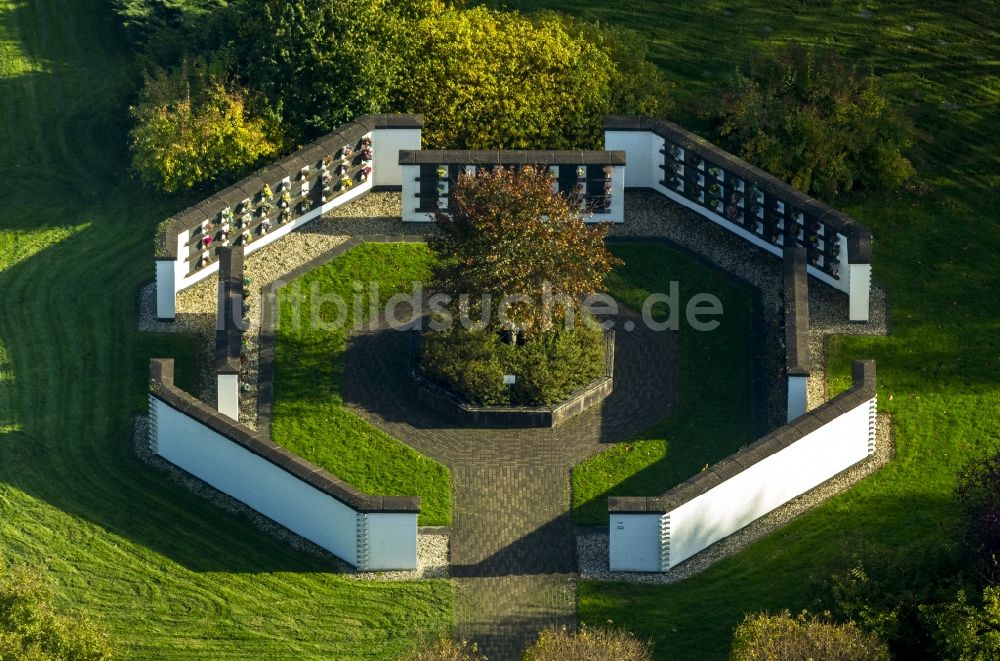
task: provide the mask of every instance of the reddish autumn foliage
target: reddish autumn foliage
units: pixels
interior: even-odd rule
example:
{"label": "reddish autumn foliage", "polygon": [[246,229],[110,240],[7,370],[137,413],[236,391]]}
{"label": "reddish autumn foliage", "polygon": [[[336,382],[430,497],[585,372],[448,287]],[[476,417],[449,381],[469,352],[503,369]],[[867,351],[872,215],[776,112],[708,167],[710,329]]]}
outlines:
{"label": "reddish autumn foliage", "polygon": [[555,322],[564,318],[566,308],[578,309],[583,296],[604,290],[604,278],[618,261],[605,246],[607,224],[586,224],[576,201],[570,200],[554,191],[554,178],[550,173],[527,166],[521,168],[502,168],[461,176],[451,189],[449,211],[435,214],[440,234],[432,239],[431,246],[439,257],[435,275],[438,288],[454,297],[454,307],[460,294],[468,294],[470,311],[478,317],[483,296],[488,296],[495,306],[505,297],[519,297],[509,307],[507,316],[511,327],[528,335],[552,328]]}

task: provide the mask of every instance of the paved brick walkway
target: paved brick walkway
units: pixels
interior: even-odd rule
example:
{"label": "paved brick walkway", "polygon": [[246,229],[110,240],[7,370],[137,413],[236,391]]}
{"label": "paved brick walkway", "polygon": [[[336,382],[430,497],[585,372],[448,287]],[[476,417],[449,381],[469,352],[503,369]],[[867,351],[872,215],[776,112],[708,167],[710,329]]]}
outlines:
{"label": "paved brick walkway", "polygon": [[676,401],[676,334],[651,332],[637,323],[633,331],[624,331],[624,323],[638,319],[616,317],[615,391],[601,404],[553,429],[492,430],[458,428],[447,419],[426,409],[411,395],[407,334],[383,329],[353,335],[348,343],[343,391],[345,403],[381,429],[451,468],[453,487],[453,523],[451,531],[451,572],[458,582],[456,612],[459,638],[474,640],[491,660],[518,658],[522,648],[544,626],[575,625],[575,550],[570,508],[570,470],[575,464],[615,442],[631,438],[667,414]]}

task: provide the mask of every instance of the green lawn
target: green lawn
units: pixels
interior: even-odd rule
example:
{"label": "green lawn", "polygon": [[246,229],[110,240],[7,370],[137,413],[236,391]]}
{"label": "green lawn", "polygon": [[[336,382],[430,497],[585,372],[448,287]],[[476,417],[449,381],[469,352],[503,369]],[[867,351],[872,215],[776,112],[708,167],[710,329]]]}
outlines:
{"label": "green lawn", "polygon": [[[412,282],[428,280],[433,256],[423,244],[364,244],[347,251],[329,263],[288,284],[278,295],[281,317],[276,348],[275,395],[272,435],[275,442],[319,465],[366,493],[386,495],[417,495],[421,497],[420,525],[450,525],[450,474],[444,466],[421,455],[344,408],[341,397],[346,331],[354,325],[354,283],[363,283],[361,310],[369,311],[370,297],[368,283],[378,283],[379,309],[396,293],[410,293]],[[310,303],[313,288],[322,296],[336,295],[347,304],[344,325],[328,331],[307,322],[316,315],[328,324],[338,313],[332,304],[314,312]],[[303,323],[292,325],[294,300],[301,298],[298,314]]]}
{"label": "green lawn", "polygon": [[[831,359],[835,386],[846,386],[846,366],[852,357],[878,360],[880,407],[894,417],[898,457],[894,462],[843,495],[704,574],[670,587],[582,585],[578,604],[582,620],[597,624],[610,619],[654,639],[660,659],[722,658],[727,652],[732,629],[745,611],[819,606],[817,583],[880,546],[898,557],[902,573],[931,579],[953,548],[955,507],[949,497],[959,465],[1000,441],[1000,297],[1000,218],[995,203],[1000,184],[1000,5],[996,2],[934,4],[906,2],[851,3],[757,2],[730,0],[723,2],[636,0],[627,4],[602,0],[507,2],[525,9],[546,6],[637,28],[650,37],[655,59],[678,85],[679,107],[673,119],[694,129],[705,127],[698,110],[714,101],[717,88],[753,47],[772,48],[792,39],[828,44],[878,71],[896,102],[910,114],[929,139],[913,152],[922,186],[900,193],[854,195],[828,201],[872,227],[874,238],[874,276],[891,290],[892,336],[835,342]],[[870,20],[857,16],[862,7],[873,11]],[[942,102],[956,102],[958,111],[942,109]]]}
{"label": "green lawn", "polygon": [[451,585],[444,581],[397,584],[358,583],[329,573],[329,568],[173,484],[132,457],[129,443],[129,413],[144,409],[149,356],[177,356],[180,386],[193,388],[196,348],[189,338],[144,338],[134,332],[135,286],[153,276],[152,239],[156,223],[194,199],[148,197],[126,176],[125,111],[137,75],[118,35],[107,3],[88,0],[70,3],[0,0],[0,167],[4,182],[3,214],[0,218],[0,555],[4,560],[41,566],[52,580],[60,610],[86,607],[98,616],[126,652],[140,659],[307,658],[394,658],[418,633],[448,630],[453,624]]}
{"label": "green lawn", "polygon": [[574,521],[583,525],[608,525],[607,496],[638,496],[658,494],[696,474],[704,465],[722,459],[752,440],[750,340],[751,299],[749,290],[709,267],[673,249],[656,245],[615,245],[612,251],[625,262],[608,278],[609,292],[618,300],[638,311],[650,293],[669,291],[670,281],[678,281],[681,301],[701,292],[715,294],[724,305],[719,327],[709,332],[697,332],[682,322],[679,337],[678,398],[676,410],[635,441],[619,444],[577,466],[573,472]]}

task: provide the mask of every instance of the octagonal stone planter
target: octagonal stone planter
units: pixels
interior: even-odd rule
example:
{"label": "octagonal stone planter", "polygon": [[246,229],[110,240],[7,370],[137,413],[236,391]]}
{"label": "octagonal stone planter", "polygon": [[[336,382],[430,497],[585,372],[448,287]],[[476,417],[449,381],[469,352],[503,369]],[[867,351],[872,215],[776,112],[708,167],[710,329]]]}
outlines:
{"label": "octagonal stone planter", "polygon": [[425,377],[420,370],[419,361],[421,334],[417,329],[411,332],[409,358],[410,364],[409,369],[416,397],[423,404],[435,411],[449,417],[457,423],[466,427],[493,428],[552,428],[602,402],[612,393],[615,344],[614,331],[605,331],[605,375],[576,390],[565,400],[554,405],[533,407],[495,406],[475,406],[465,401],[455,393]]}

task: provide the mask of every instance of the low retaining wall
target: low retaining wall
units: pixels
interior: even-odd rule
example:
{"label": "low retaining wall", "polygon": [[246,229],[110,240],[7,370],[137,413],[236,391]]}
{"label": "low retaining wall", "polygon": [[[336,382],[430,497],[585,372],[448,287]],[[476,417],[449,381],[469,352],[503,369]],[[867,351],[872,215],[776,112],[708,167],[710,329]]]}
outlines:
{"label": "low retaining wall", "polygon": [[785,341],[786,355],[785,374],[787,382],[787,423],[806,413],[807,409],[807,388],[810,371],[808,280],[806,269],[806,250],[799,248],[785,248],[783,269]]}
{"label": "low retaining wall", "polygon": [[276,445],[268,438],[215,411],[197,399],[173,385],[173,360],[155,359],[151,361],[150,421],[149,442],[152,452],[362,570],[394,570],[415,569],[417,565],[417,519],[419,512],[419,497],[369,496],[358,492],[325,471]]}
{"label": "low retaining wall", "polygon": [[847,215],[833,209],[685,129],[668,121],[641,117],[609,117],[604,121],[606,149],[621,150],[627,153],[629,186],[652,189],[780,258],[784,247],[802,246],[807,252],[807,268],[809,275],[848,294],[850,298],[850,320],[867,322],[869,315],[871,264],[871,234],[869,228]]}
{"label": "low retaining wall", "polygon": [[553,428],[603,401],[613,392],[613,384],[615,341],[613,331],[605,332],[605,375],[573,393],[567,400],[553,406],[531,407],[474,406],[464,401],[454,393],[434,383],[422,375],[419,365],[421,332],[414,329],[411,333],[410,356],[410,371],[416,397],[421,403],[467,427],[492,428]]}
{"label": "low retaining wall", "polygon": [[624,222],[625,151],[583,151],[411,150],[399,152],[399,163],[402,170],[402,217],[404,222],[432,222],[434,212],[438,209],[447,210],[449,190],[459,175],[465,173],[474,174],[478,169],[505,166],[533,165],[548,169],[556,178],[556,191],[579,196],[584,210],[592,214],[587,220],[591,222]]}
{"label": "low retaining wall", "polygon": [[217,388],[217,410],[234,420],[239,420],[240,372],[244,326],[243,317],[244,292],[243,275],[243,245],[232,248],[227,247],[220,250],[219,281],[216,330],[215,365]]}
{"label": "low retaining wall", "polygon": [[333,209],[368,193],[374,187],[399,187],[402,173],[396,157],[401,149],[420,149],[422,115],[364,115],[341,127],[324,137],[172,217],[162,224],[157,239],[156,266],[157,318],[166,322],[175,318],[175,294],[218,271],[218,247],[242,244],[247,254],[273,242]]}
{"label": "low retaining wall", "polygon": [[874,452],[877,405],[875,390],[875,362],[855,361],[852,366],[853,385],[851,389],[700,473],[659,497],[610,498],[609,564],[612,571],[658,572],[667,570],[792,499],[808,491],[870,456]]}

